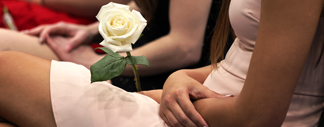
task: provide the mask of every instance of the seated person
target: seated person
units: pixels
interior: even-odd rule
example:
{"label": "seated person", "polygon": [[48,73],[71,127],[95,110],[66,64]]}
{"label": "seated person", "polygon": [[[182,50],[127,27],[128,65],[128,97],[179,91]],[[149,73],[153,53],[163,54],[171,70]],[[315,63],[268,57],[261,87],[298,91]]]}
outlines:
{"label": "seated person", "polygon": [[[210,64],[208,55],[209,53],[209,47],[213,29],[215,24],[215,17],[218,11],[219,0],[198,2],[195,6],[189,1],[175,2],[167,0],[136,0],[142,12],[149,22],[143,33],[143,35],[134,46],[135,49],[130,53],[135,56],[139,56],[143,55],[147,57],[151,66],[150,68],[139,66],[139,73],[143,91],[144,90],[157,89],[161,89],[165,81],[170,74],[178,69],[187,68],[195,68],[205,66]],[[87,26],[77,25],[63,23],[59,23],[54,25],[44,25],[30,30],[27,34],[39,36],[39,39],[35,37],[27,36],[7,31],[0,31],[3,36],[0,45],[0,50],[22,51],[34,55],[51,60],[56,60],[69,61],[83,65],[88,68],[104,56],[96,54],[89,45],[83,45],[90,43],[93,37],[98,34],[98,22]],[[128,65],[122,75],[111,80],[111,83],[128,91],[136,91],[134,82],[133,69]],[[55,43],[63,47],[50,48],[50,43]],[[39,44],[40,39],[41,43],[47,42],[49,45]],[[125,56],[125,52],[120,54]],[[15,38],[10,37],[15,35]],[[200,24],[198,25],[191,25],[193,24]],[[47,37],[45,35],[52,35]],[[203,4],[198,6],[197,4]]]}
{"label": "seated person", "polygon": [[[324,27],[322,15],[324,0],[307,1],[303,0],[264,0],[260,1],[250,0],[225,0],[220,15],[222,21],[218,22],[215,38],[211,47],[211,53],[212,65],[197,69],[189,69],[177,71],[168,77],[162,92],[161,90],[149,91],[143,95],[124,91],[106,82],[97,82],[90,84],[90,71],[83,66],[69,62],[51,61],[25,53],[8,51],[10,52],[0,52],[0,116],[20,126],[79,127],[115,126],[120,127],[130,126],[135,127],[166,127],[165,122],[168,126],[179,127],[200,127],[204,126],[217,127],[260,127],[267,126],[271,127],[288,126],[316,126],[324,104],[324,78],[324,59],[323,55],[324,41]],[[226,43],[223,33],[230,26],[229,19],[237,37],[223,61],[216,63],[222,51],[218,49],[220,45]],[[225,97],[231,94],[235,97]]]}

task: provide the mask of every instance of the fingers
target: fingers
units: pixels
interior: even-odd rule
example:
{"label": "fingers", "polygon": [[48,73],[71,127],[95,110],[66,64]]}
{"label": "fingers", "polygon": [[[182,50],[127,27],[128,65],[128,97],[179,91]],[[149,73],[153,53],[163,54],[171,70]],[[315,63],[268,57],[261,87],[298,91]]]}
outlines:
{"label": "fingers", "polygon": [[199,86],[193,87],[188,90],[189,94],[191,99],[198,100],[196,99],[211,98],[220,98],[233,97],[233,95],[226,95],[220,94],[216,92],[211,90],[205,86],[201,85]]}
{"label": "fingers", "polygon": [[84,33],[78,32],[71,40],[71,41],[66,47],[66,51],[69,52],[73,49],[78,46],[84,41],[86,41],[83,39],[87,39],[83,37],[86,36],[88,36]]}
{"label": "fingers", "polygon": [[[43,25],[39,26],[29,30],[24,30],[20,32],[33,36],[39,36],[39,35],[43,30],[46,26],[47,25]],[[40,37],[39,40],[40,45],[44,40],[44,39]]]}
{"label": "fingers", "polygon": [[[182,94],[175,99],[176,98],[171,98],[171,96],[166,96],[161,104],[160,111],[160,115],[163,120],[170,126],[179,127],[177,126],[193,127],[200,126],[202,127],[207,125],[207,124],[195,109],[189,98],[189,96],[187,95]],[[190,112],[191,116],[194,115],[199,115],[194,117],[192,118],[199,118],[197,123],[196,121],[196,123],[191,120],[185,112]],[[197,113],[192,113],[191,111],[195,112]]]}
{"label": "fingers", "polygon": [[[194,106],[190,100],[188,99],[178,99],[177,101],[179,105],[183,111],[185,115],[186,116],[194,123],[199,127],[206,127],[208,125],[206,121],[203,118],[196,110]],[[180,116],[175,116],[179,119],[181,119],[177,117],[182,117]]]}
{"label": "fingers", "polygon": [[181,123],[179,121],[170,110],[166,110],[168,111],[164,112],[164,116],[165,115],[168,122],[168,126],[175,127],[196,127],[194,124],[190,126],[191,125],[184,125]]}
{"label": "fingers", "polygon": [[47,42],[49,45],[59,57],[60,57],[62,53],[67,52],[58,44],[57,43],[57,42],[52,39],[49,35],[45,35],[45,37],[47,41]]}
{"label": "fingers", "polygon": [[47,26],[45,25],[40,25],[40,26],[33,28],[29,30],[20,31],[24,33],[25,33],[29,35],[38,36],[40,33],[44,28],[45,27]]}
{"label": "fingers", "polygon": [[41,41],[41,43],[45,42],[46,35],[56,34],[63,35],[63,36],[69,33],[67,33],[68,31],[67,32],[66,27],[64,23],[58,23],[54,25],[49,25],[43,28],[41,32],[39,34],[39,38],[41,39],[45,39]]}
{"label": "fingers", "polygon": [[46,42],[46,35],[54,34],[58,34],[63,35],[69,34],[67,30],[66,31],[67,25],[67,24],[63,22],[61,22],[51,25],[42,25],[29,30],[25,30],[21,32],[34,36],[39,36],[39,42],[41,43]]}
{"label": "fingers", "polygon": [[170,125],[170,124],[168,120],[164,114],[160,111],[159,114],[161,118],[162,118],[166,125],[167,124],[169,127]]}
{"label": "fingers", "polygon": [[185,126],[192,127],[190,126],[207,127],[208,125],[207,123],[195,108],[193,104],[190,99],[199,99],[215,97],[220,98],[224,98],[234,96],[232,95],[222,95],[210,90],[206,87],[202,85],[198,85],[198,86],[188,88],[188,90],[176,90],[171,94],[166,94],[162,99],[160,110],[160,115],[163,120],[170,126]]}

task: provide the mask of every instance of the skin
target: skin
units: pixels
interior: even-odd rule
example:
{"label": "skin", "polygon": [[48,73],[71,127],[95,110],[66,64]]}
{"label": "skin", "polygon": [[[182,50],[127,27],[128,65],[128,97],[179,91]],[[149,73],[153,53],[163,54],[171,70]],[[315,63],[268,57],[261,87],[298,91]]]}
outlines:
{"label": "skin", "polygon": [[[262,5],[260,25],[257,41],[250,65],[247,77],[242,91],[239,96],[230,98],[211,98],[201,99],[194,102],[194,106],[210,126],[272,126],[280,126],[284,120],[293,92],[312,42],[323,6],[323,0],[306,1],[302,0],[263,0]],[[27,113],[26,108],[22,108],[19,112],[12,110],[12,107],[19,106],[21,102],[26,100],[32,105],[34,100],[31,96],[38,96],[37,94],[41,94],[44,98],[37,99],[44,99],[40,104],[33,106],[27,106],[29,110],[41,108],[40,113],[26,119],[34,120],[31,118],[42,116],[44,122],[53,122],[51,111],[48,106],[49,92],[48,86],[42,85],[48,83],[46,77],[50,74],[44,75],[39,72],[50,73],[45,70],[49,70],[50,63],[42,59],[21,53],[3,52],[0,55],[0,69],[7,73],[1,73],[0,78],[0,107],[7,107],[5,108],[0,108],[0,115],[8,120],[13,121],[21,122],[21,118]],[[187,108],[176,109],[162,118],[171,126],[179,125],[186,126],[192,126],[190,122],[183,119],[182,113],[190,117],[184,110]],[[166,84],[172,83],[177,84],[179,79],[173,77],[185,74],[175,73],[168,80]],[[180,84],[178,86],[187,89],[190,87],[197,88],[199,80],[194,80],[197,82],[184,86]],[[30,70],[35,73],[34,79],[28,75],[29,78],[25,78],[23,72]],[[40,87],[36,93],[34,89],[28,94],[28,89],[21,86]],[[16,93],[18,100],[5,98],[10,94]],[[199,79],[199,77],[207,74],[207,70],[205,73],[193,76],[190,77]],[[22,114],[22,116],[12,115],[9,111]],[[28,81],[41,82],[40,84],[28,83]],[[43,123],[28,123],[30,125],[40,125]],[[21,97],[20,93],[25,93],[29,96],[25,96]],[[204,93],[203,89],[195,93]],[[167,108],[172,103],[166,103]],[[34,72],[36,68],[43,68]],[[23,78],[16,80],[16,76]],[[45,76],[44,79],[36,76]],[[26,64],[21,66],[22,61]],[[180,119],[182,122],[175,123]],[[38,64],[45,65],[40,67]],[[24,69],[28,67],[32,69]],[[161,104],[166,100],[162,100]],[[183,107],[180,102],[180,107]],[[191,95],[189,93],[185,96]]]}
{"label": "skin", "polygon": [[[50,61],[45,59],[41,58],[28,54],[20,52],[10,51],[6,51],[4,52],[0,52],[0,69],[4,72],[0,74],[0,116],[13,123],[17,125],[22,127],[35,126],[56,126],[55,123],[52,111],[50,96],[49,80],[50,72]],[[196,90],[197,91],[205,91],[195,98],[200,98],[211,97],[224,98],[224,96],[216,93],[208,89],[199,83],[201,87]],[[140,93],[150,97],[159,103],[160,103],[162,92],[162,90],[153,90],[151,91],[144,91],[140,92]],[[181,74],[181,78],[186,79],[192,79],[189,81],[197,82],[201,82],[202,80],[197,81],[193,80],[191,73],[202,69],[195,69],[197,70],[185,70],[178,72]],[[0,127],[5,127],[10,124],[0,122]],[[211,68],[206,66],[203,70],[207,68]],[[184,74],[189,71],[188,75]],[[18,81],[16,77],[20,77]]]}
{"label": "skin", "polygon": [[[252,127],[267,126],[271,127],[280,126],[285,118],[294,90],[314,37],[317,26],[323,7],[323,0],[306,1],[300,0],[263,0],[261,4],[261,17],[258,35],[255,48],[250,65],[245,83],[240,95],[232,98],[221,99],[219,98],[210,98],[197,100],[193,104],[197,110],[207,122],[209,126],[217,127],[230,126]],[[178,104],[181,107],[189,107],[193,103],[179,103],[179,99],[184,96],[177,96],[176,91],[167,95],[163,93],[161,103],[160,111],[165,116],[159,115],[166,121],[170,121],[169,126],[175,126],[179,124],[187,123],[192,119],[196,119],[192,115],[192,110],[187,108],[175,109],[171,108]],[[170,87],[178,87],[178,89],[188,89],[188,86],[180,85]],[[167,100],[164,96],[170,96],[171,100]],[[168,101],[173,103],[163,103],[163,101]],[[166,83],[164,90],[169,86]],[[189,119],[181,114],[186,114]],[[170,113],[168,109],[172,109]],[[190,95],[187,92],[186,96]]]}
{"label": "skin", "polygon": [[[208,17],[211,0],[204,0],[199,2],[184,0],[170,0],[170,22],[171,28],[170,33],[147,44],[132,51],[131,54],[134,56],[139,56],[143,55],[147,57],[150,63],[150,68],[139,66],[139,74],[142,76],[146,76],[165,72],[192,65],[198,62],[200,58],[203,42],[205,29]],[[40,52],[38,54],[53,54],[53,50],[57,56],[55,57],[65,61],[69,61],[83,65],[88,68],[97,61],[104,57],[103,55],[99,55],[90,49],[80,44],[90,43],[79,38],[80,36],[72,33],[89,33],[83,36],[92,36],[98,33],[97,22],[86,27],[82,26],[77,30],[72,30],[67,28],[72,28],[71,24],[60,23],[53,25],[45,25],[29,30],[28,34],[41,37],[41,42],[46,42],[52,50]],[[131,66],[127,66],[125,70],[122,74],[124,76],[133,76],[133,71]],[[37,42],[31,42],[26,48],[31,49],[35,49]],[[32,39],[22,40],[16,42],[19,43],[32,41]],[[136,8],[133,3],[130,2],[131,8]],[[11,51],[21,51],[12,48]],[[10,39],[5,42],[11,44]],[[121,55],[126,56],[126,53],[121,53]],[[1,47],[0,51],[4,49],[6,47]],[[55,47],[51,45],[62,45]],[[200,25],[191,25],[193,24],[202,24]],[[80,40],[78,41],[70,41],[72,40]],[[74,25],[73,28],[78,27]],[[44,58],[50,60],[51,58]],[[63,34],[66,37],[62,37]],[[86,30],[90,32],[85,32]],[[50,35],[52,36],[45,36]]]}
{"label": "skin", "polygon": [[[1,79],[0,84],[0,116],[13,123],[19,126],[24,127],[38,126],[49,127],[55,127],[54,116],[53,116],[50,98],[49,87],[50,61],[31,55],[27,55],[23,53],[12,54],[8,54],[8,52],[1,52],[0,56],[1,62],[0,68],[2,72],[0,75]],[[30,70],[24,72],[17,70]],[[30,69],[25,69],[30,67]],[[19,80],[16,78],[19,77]]]}

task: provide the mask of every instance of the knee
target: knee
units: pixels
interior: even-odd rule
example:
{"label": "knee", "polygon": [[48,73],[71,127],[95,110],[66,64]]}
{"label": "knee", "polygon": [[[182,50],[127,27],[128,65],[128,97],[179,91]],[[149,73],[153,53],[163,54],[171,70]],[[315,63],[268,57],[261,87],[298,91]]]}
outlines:
{"label": "knee", "polygon": [[12,32],[11,31],[6,29],[0,28],[0,39],[1,37],[0,42],[0,52],[3,51],[9,51],[9,46],[8,46],[10,43],[10,38],[9,34],[10,36]]}
{"label": "knee", "polygon": [[8,35],[14,32],[15,31],[13,31],[6,29],[0,28],[0,35],[1,41],[7,38],[7,34]]}

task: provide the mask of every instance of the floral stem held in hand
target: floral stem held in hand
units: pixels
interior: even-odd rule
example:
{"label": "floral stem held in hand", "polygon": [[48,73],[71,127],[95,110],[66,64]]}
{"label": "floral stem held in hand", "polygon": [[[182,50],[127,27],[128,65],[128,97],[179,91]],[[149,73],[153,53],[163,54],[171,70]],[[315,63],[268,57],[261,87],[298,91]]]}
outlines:
{"label": "floral stem held in hand", "polygon": [[[139,79],[138,69],[135,65],[135,64],[130,65],[132,66],[134,72],[135,80],[135,81],[137,92],[140,92],[141,90],[140,77]],[[131,57],[131,56],[130,52],[125,52],[127,53],[127,57]]]}
{"label": "floral stem held in hand", "polygon": [[[124,71],[127,64],[132,66],[135,76],[135,82],[138,93],[141,91],[140,81],[137,68],[135,65],[141,65],[150,66],[148,59],[144,56],[131,56],[130,51],[133,51],[132,46],[140,37],[142,32],[147,24],[145,19],[138,11],[134,10],[130,11],[129,6],[110,2],[109,4],[102,6],[96,18],[100,21],[98,29],[104,40],[99,44],[105,47],[99,48],[108,54],[103,58],[94,64],[90,67],[91,75],[91,82],[111,80],[110,79],[120,75]],[[124,57],[118,54],[118,52],[127,52],[127,57]]]}

